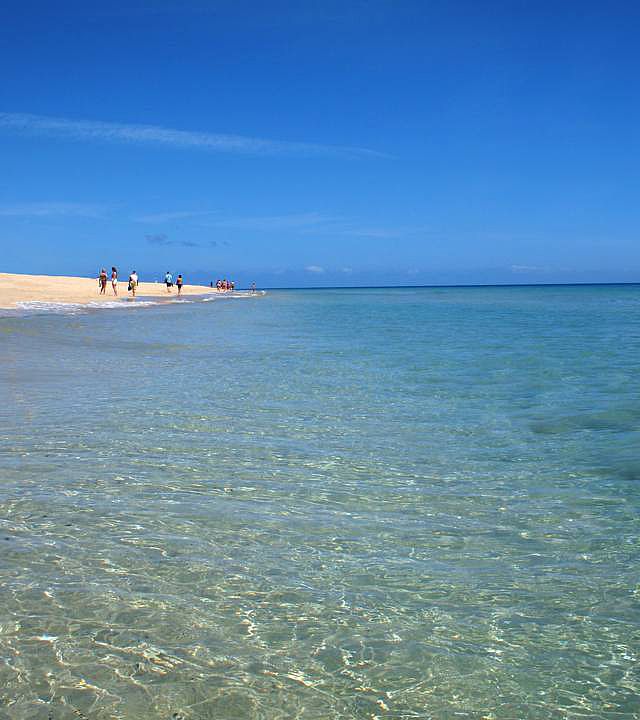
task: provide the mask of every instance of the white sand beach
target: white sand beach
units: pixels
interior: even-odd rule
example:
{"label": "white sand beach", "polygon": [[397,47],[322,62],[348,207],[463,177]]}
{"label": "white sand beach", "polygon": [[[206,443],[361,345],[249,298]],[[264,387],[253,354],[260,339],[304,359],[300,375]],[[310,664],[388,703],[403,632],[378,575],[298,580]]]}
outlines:
{"label": "white sand beach", "polygon": [[[127,281],[119,281],[118,286],[118,295],[114,296],[110,279],[107,284],[106,294],[99,295],[98,279],[75,277],[0,273],[0,308],[11,308],[20,303],[34,302],[86,303],[125,301],[133,296],[127,290]],[[174,285],[170,295],[162,282],[140,282],[137,289],[137,296],[165,298],[177,296],[177,290]],[[183,285],[182,295],[196,295],[217,292],[208,286],[193,285]]]}

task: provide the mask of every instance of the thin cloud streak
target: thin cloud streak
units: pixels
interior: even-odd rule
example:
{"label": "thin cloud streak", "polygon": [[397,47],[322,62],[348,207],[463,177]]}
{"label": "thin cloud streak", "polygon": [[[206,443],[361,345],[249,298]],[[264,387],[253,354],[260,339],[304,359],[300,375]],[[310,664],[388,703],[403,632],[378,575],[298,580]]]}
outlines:
{"label": "thin cloud streak", "polygon": [[196,247],[200,247],[200,244],[189,240],[170,240],[166,234],[157,234],[153,235],[146,235],[145,238],[149,244],[162,247],[174,246],[187,247],[191,248]]}
{"label": "thin cloud streak", "polygon": [[206,228],[218,228],[267,231],[276,230],[317,228],[333,221],[333,219],[316,212],[294,213],[271,216],[230,217],[215,219],[210,216],[218,215],[219,211],[211,210],[193,211],[185,210],[183,211],[171,211],[141,215],[132,219],[135,223],[156,224],[163,224],[178,220],[196,220],[195,226]]}
{"label": "thin cloud streak", "polygon": [[185,149],[259,156],[278,156],[317,157],[330,156],[353,157],[389,157],[381,153],[368,149],[264,139],[244,136],[180,130],[151,125],[123,124],[99,121],[83,121],[19,113],[0,113],[0,130],[25,136],[54,138],[73,141],[87,141],[141,145],[150,145],[178,149]]}
{"label": "thin cloud streak", "polygon": [[396,229],[376,228],[363,228],[359,229],[353,229],[338,231],[338,235],[346,236],[379,239],[387,239],[400,238],[406,233],[401,230]]}
{"label": "thin cloud streak", "polygon": [[313,212],[309,213],[291,214],[285,215],[256,217],[232,218],[213,222],[208,225],[213,227],[242,229],[253,230],[272,230],[295,229],[320,226],[329,220],[319,213]]}
{"label": "thin cloud streak", "polygon": [[0,216],[5,217],[49,217],[53,216],[99,218],[104,216],[105,207],[101,205],[65,202],[35,202],[19,204],[0,206]]}
{"label": "thin cloud streak", "polygon": [[537,266],[515,264],[510,266],[510,270],[514,273],[542,272],[548,271],[548,268],[541,267]]}
{"label": "thin cloud streak", "polygon": [[150,214],[137,217],[133,219],[135,223],[154,224],[161,224],[174,221],[175,220],[186,220],[199,217],[208,216],[215,214],[215,211],[176,211],[174,212],[170,212]]}
{"label": "thin cloud streak", "polygon": [[433,230],[427,226],[407,226],[385,227],[362,227],[351,224],[341,227],[335,227],[335,234],[347,237],[377,239],[397,239],[405,237],[412,237],[418,235],[429,235],[433,234]]}
{"label": "thin cloud streak", "polygon": [[410,226],[380,227],[361,225],[355,221],[335,216],[331,216],[315,211],[268,216],[245,216],[210,219],[206,216],[218,215],[220,211],[190,211],[186,210],[144,215],[134,218],[134,222],[162,224],[177,220],[196,220],[197,227],[253,231],[258,232],[287,231],[319,236],[339,236],[377,240],[388,240],[421,235],[433,235],[433,229],[427,226]]}

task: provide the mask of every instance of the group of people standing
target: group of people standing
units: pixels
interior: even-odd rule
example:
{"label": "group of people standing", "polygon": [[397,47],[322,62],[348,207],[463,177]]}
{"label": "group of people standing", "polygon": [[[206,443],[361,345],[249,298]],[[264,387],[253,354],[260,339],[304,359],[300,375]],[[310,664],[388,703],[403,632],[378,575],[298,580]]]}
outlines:
{"label": "group of people standing", "polygon": [[[109,279],[105,268],[102,268],[98,276],[99,292],[102,295],[106,294],[106,288]],[[139,279],[136,270],[133,270],[129,276],[128,289],[132,294],[135,297]],[[111,284],[114,296],[118,296],[118,273],[117,268],[112,266],[111,271]]]}
{"label": "group of people standing", "polygon": [[[164,278],[164,282],[168,293],[171,293],[174,284],[177,288],[177,293],[180,297],[183,287],[183,276],[179,273],[174,283],[172,273],[167,271]],[[235,290],[235,282],[224,279],[215,282],[215,289],[220,292],[227,292]],[[106,269],[102,268],[98,276],[99,294],[105,295],[107,286],[109,279]],[[137,288],[139,281],[137,271],[133,270],[128,279],[128,290],[135,297]],[[118,296],[118,273],[117,268],[112,266],[110,280],[114,296]],[[250,293],[256,293],[256,285],[255,282],[251,284]],[[210,285],[213,289],[214,285],[212,281]]]}
{"label": "group of people standing", "polygon": [[[165,275],[165,283],[167,288],[167,292],[171,293],[171,289],[174,284],[172,275],[168,270]],[[183,283],[183,278],[181,274],[179,274],[176,279],[175,284],[177,288],[178,295],[182,295],[181,294]]]}
{"label": "group of people standing", "polygon": [[[225,279],[221,280],[219,278],[216,282],[215,286],[218,291],[231,291],[235,290],[235,284],[233,281],[229,281]],[[213,287],[213,282],[210,286]]]}

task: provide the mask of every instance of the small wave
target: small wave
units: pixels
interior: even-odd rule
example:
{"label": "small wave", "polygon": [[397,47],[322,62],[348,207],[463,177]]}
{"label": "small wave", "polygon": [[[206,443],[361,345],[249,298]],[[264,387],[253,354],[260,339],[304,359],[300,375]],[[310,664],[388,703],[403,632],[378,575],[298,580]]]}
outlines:
{"label": "small wave", "polygon": [[14,309],[35,313],[72,314],[76,314],[90,310],[126,309],[129,308],[150,306],[161,304],[154,301],[146,301],[121,301],[77,303],[56,302],[44,301],[29,301],[17,302]]}
{"label": "small wave", "polygon": [[100,302],[96,301],[90,301],[86,303],[80,303],[57,301],[23,301],[15,303],[14,307],[5,309],[8,315],[17,312],[32,314],[53,314],[70,315],[83,313],[96,310],[120,310],[145,307],[178,304],[190,304],[230,298],[246,298],[255,297],[266,293],[262,290],[262,293],[238,293],[203,297],[160,299],[147,299],[143,297],[135,300],[129,298],[118,300]]}
{"label": "small wave", "polygon": [[84,305],[76,303],[50,302],[43,301],[26,301],[15,303],[15,309],[36,313],[41,313],[43,312],[57,314],[75,314],[86,308]]}
{"label": "small wave", "polygon": [[201,302],[210,302],[215,300],[232,299],[243,299],[260,297],[266,295],[266,291],[257,291],[253,293],[246,291],[239,291],[241,292],[226,293],[222,293],[201,299]]}
{"label": "small wave", "polygon": [[104,302],[102,303],[92,302],[86,305],[92,309],[120,309],[160,305],[162,302],[147,300],[127,300],[120,302],[116,301],[112,302]]}

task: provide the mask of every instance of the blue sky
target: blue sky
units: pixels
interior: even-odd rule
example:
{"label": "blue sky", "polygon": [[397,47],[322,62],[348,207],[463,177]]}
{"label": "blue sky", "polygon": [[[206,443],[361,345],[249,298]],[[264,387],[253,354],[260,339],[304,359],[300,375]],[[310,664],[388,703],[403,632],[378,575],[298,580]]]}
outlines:
{"label": "blue sky", "polygon": [[633,2],[451,2],[353,1],[282,2],[133,0],[127,3],[8,2],[0,23],[0,259],[0,271],[91,275],[112,263],[150,279],[169,269],[194,281],[224,277],[271,286],[523,282],[640,281],[639,129],[640,11]]}

